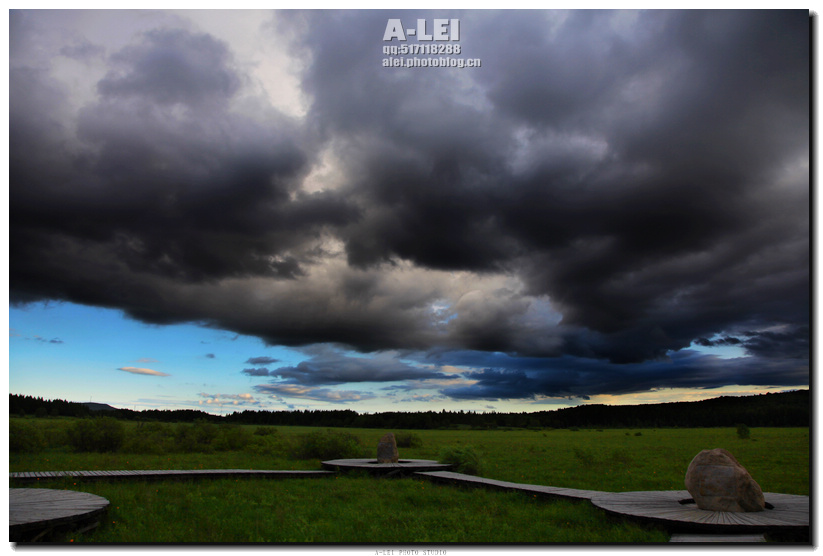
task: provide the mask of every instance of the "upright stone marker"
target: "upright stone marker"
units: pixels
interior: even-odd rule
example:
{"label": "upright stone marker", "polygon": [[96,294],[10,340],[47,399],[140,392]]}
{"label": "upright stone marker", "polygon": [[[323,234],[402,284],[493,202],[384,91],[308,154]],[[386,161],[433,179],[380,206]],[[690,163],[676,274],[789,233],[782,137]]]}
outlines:
{"label": "upright stone marker", "polygon": [[379,441],[377,449],[377,459],[378,463],[396,463],[400,460],[395,438],[393,433],[386,433]]}
{"label": "upright stone marker", "polygon": [[686,487],[700,509],[706,510],[736,512],[753,512],[765,510],[765,500],[761,488],[744,467],[726,450],[718,448],[711,450],[703,450],[693,459],[688,468],[685,479]]}

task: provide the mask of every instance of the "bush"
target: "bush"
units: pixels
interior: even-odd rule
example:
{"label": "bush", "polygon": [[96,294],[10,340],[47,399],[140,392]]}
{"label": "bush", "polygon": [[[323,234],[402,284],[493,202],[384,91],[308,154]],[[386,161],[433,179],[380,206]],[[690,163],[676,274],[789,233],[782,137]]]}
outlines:
{"label": "bush", "polygon": [[100,418],[84,419],[78,420],[68,432],[69,441],[72,447],[79,451],[108,452],[116,451],[123,443],[125,435],[123,424],[112,417],[102,417]]}
{"label": "bush", "polygon": [[216,450],[227,451],[232,451],[241,450],[250,443],[252,434],[245,428],[234,424],[224,424],[219,427],[217,437],[214,444]]}
{"label": "bush", "polygon": [[185,452],[200,452],[209,453],[214,450],[218,432],[216,424],[201,420],[189,425],[183,424],[179,424],[175,431],[175,441],[177,450]]}
{"label": "bush", "polygon": [[256,454],[271,456],[280,456],[285,457],[289,452],[289,444],[282,436],[273,434],[267,434],[261,435],[253,434],[249,443],[245,448],[245,451]]}
{"label": "bush", "polygon": [[63,421],[54,421],[45,426],[38,426],[37,428],[42,436],[45,447],[52,448],[70,445],[69,434],[70,428],[70,424]]}
{"label": "bush", "polygon": [[453,465],[453,470],[460,473],[475,475],[480,475],[482,468],[482,464],[480,456],[472,446],[458,447],[460,446],[442,449],[439,456],[439,462]]}
{"label": "bush", "polygon": [[398,448],[402,447],[405,448],[419,448],[423,446],[423,442],[419,435],[415,433],[409,432],[401,432],[395,434],[395,438]]}
{"label": "bush", "polygon": [[744,424],[737,424],[737,434],[740,439],[750,439],[750,430],[748,426]]}
{"label": "bush", "polygon": [[38,428],[27,423],[21,423],[14,421],[9,421],[9,428],[10,433],[9,442],[9,452],[35,452],[39,451],[45,447],[44,441],[43,437]]}
{"label": "bush", "polygon": [[174,431],[170,425],[159,423],[140,423],[126,438],[122,447],[123,451],[136,454],[161,454],[174,451],[175,447],[175,436]]}
{"label": "bush", "polygon": [[323,460],[355,458],[364,457],[365,453],[364,447],[358,438],[351,433],[328,430],[324,432],[320,431],[301,436],[298,440],[294,452],[294,458],[299,459],[319,459]]}

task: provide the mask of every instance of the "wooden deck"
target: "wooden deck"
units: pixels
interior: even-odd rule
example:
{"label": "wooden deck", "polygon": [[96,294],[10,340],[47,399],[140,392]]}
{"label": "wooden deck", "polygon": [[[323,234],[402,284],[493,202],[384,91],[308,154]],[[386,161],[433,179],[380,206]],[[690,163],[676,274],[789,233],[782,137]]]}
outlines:
{"label": "wooden deck", "polygon": [[501,490],[516,491],[548,497],[590,500],[596,496],[604,495],[609,493],[601,491],[573,489],[565,488],[517,483],[502,481],[447,471],[435,471],[431,472],[420,472],[416,474],[437,482],[498,489]]}
{"label": "wooden deck", "polygon": [[11,542],[36,541],[46,533],[57,528],[66,527],[74,528],[89,524],[96,525],[97,519],[104,514],[109,505],[109,501],[97,495],[73,491],[36,488],[9,489],[9,533]]}
{"label": "wooden deck", "polygon": [[809,497],[774,493],[764,493],[765,499],[774,507],[760,512],[733,512],[700,510],[694,503],[684,504],[680,501],[691,499],[688,491],[662,491],[606,493],[591,500],[594,505],[610,513],[644,519],[662,524],[673,530],[680,530],[746,533],[809,527]]}
{"label": "wooden deck", "polygon": [[321,462],[322,466],[326,469],[334,471],[360,470],[364,470],[376,475],[389,476],[404,475],[422,471],[448,470],[454,467],[450,464],[443,464],[433,460],[411,459],[402,459],[396,463],[378,463],[376,459],[363,459],[344,459],[330,460]]}
{"label": "wooden deck", "polygon": [[724,533],[761,533],[765,531],[791,530],[809,527],[809,496],[765,493],[766,501],[775,507],[759,512],[724,512],[700,510],[694,503],[684,504],[679,503],[692,497],[687,491],[661,491],[614,493],[600,491],[573,489],[508,482],[445,471],[415,473],[433,481],[522,492],[529,494],[558,498],[588,500],[597,507],[613,514],[637,518],[662,524],[672,531],[700,531],[713,534],[716,540],[703,542],[732,542],[728,534],[721,539],[715,534]]}
{"label": "wooden deck", "polygon": [[281,479],[323,477],[336,474],[332,471],[318,470],[259,470],[237,469],[203,469],[199,470],[144,470],[70,471],[47,471],[10,473],[10,479],[18,482],[35,483],[63,478],[75,478],[84,480],[157,479],[180,479],[231,478],[264,478]]}
{"label": "wooden deck", "polygon": [[705,534],[675,534],[671,536],[670,542],[675,543],[765,543],[766,541],[764,534],[733,535]]}

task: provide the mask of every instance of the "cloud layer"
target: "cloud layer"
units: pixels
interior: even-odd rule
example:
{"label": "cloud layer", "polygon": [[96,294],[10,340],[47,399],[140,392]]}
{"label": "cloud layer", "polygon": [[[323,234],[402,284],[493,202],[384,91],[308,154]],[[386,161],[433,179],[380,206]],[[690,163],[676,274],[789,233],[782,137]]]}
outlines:
{"label": "cloud layer", "polygon": [[155,376],[166,377],[172,375],[151,369],[146,368],[130,367],[122,367],[117,369],[118,370],[134,374]]}
{"label": "cloud layer", "polygon": [[[52,299],[116,308],[147,323],[195,322],[261,338],[271,345],[335,344],[365,353],[387,352],[372,358],[313,355],[299,365],[275,367],[272,357],[249,357],[244,374],[270,380],[256,391],[345,401],[366,398],[369,393],[333,389],[350,382],[437,381],[451,376],[423,361],[455,366],[472,354],[471,381],[442,391],[453,398],[514,398],[641,391],[666,385],[797,384],[809,379],[809,20],[807,11],[746,11],[396,12],[406,22],[435,17],[460,17],[462,53],[482,60],[482,68],[382,68],[386,11],[278,12],[260,26],[274,45],[292,56],[306,110],[300,117],[275,109],[234,45],[169,16],[162,24],[134,32],[126,12],[121,23],[128,40],[91,39],[70,17],[14,10],[10,16],[10,294],[13,304]],[[750,358],[732,363],[682,349],[724,345],[744,348]],[[66,17],[66,34],[47,34],[46,19]],[[419,355],[414,365],[401,354]]]}

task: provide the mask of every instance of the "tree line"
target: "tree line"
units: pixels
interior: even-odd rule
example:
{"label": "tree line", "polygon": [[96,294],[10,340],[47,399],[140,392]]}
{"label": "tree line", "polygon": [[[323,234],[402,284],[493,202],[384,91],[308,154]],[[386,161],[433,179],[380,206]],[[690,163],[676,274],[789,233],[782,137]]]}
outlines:
{"label": "tree line", "polygon": [[219,416],[197,410],[140,410],[117,409],[106,411],[94,411],[82,403],[13,394],[9,394],[9,413],[13,416],[58,417],[82,417],[104,415],[126,420],[169,422],[193,422],[198,421],[256,425],[412,429],[448,429],[453,428],[482,429],[529,428],[631,428],[718,427],[735,426],[742,423],[752,427],[808,427],[810,423],[811,403],[809,389],[738,397],[726,396],[702,401],[618,406],[591,404],[540,412],[499,412],[447,411],[358,413],[352,410],[294,410],[284,411],[246,410]]}

